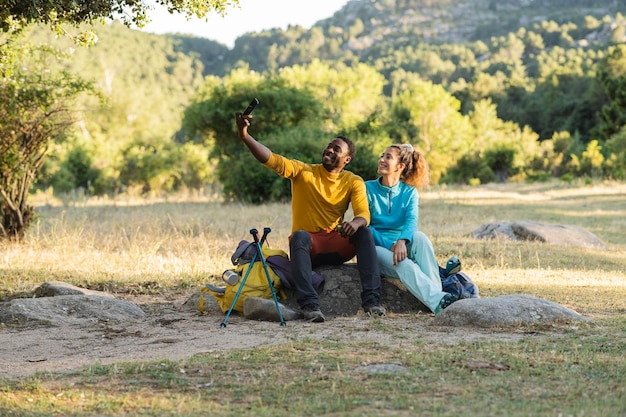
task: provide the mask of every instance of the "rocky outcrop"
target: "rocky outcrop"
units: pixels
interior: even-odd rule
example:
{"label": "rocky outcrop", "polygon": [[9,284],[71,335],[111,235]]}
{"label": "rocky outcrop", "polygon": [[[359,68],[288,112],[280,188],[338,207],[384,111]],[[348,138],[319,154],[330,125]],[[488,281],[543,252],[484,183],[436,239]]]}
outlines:
{"label": "rocky outcrop", "polygon": [[592,233],[580,227],[571,225],[553,224],[525,221],[516,221],[514,222],[500,222],[484,224],[472,232],[471,236],[478,239],[482,239],[507,238],[512,240],[527,241],[538,241],[552,244],[589,247],[606,249],[607,247],[599,238]]}

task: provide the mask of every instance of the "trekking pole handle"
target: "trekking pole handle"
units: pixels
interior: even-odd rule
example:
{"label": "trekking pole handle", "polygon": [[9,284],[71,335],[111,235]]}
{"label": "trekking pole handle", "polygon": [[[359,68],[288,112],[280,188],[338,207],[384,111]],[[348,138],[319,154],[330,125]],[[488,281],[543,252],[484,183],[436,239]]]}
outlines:
{"label": "trekking pole handle", "polygon": [[255,243],[259,243],[258,232],[258,230],[254,228],[249,230],[252,235]]}
{"label": "trekking pole handle", "polygon": [[272,230],[268,227],[265,227],[263,230],[263,234],[260,242],[261,242],[262,245],[265,241],[267,237],[267,236],[271,231]]}

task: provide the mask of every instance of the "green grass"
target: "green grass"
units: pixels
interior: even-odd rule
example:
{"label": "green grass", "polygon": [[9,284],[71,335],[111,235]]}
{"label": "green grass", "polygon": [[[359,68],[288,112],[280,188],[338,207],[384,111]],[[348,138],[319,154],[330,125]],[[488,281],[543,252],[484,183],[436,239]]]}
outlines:
{"label": "green grass", "polygon": [[[554,184],[504,185],[457,189],[433,189],[421,193],[420,226],[432,239],[440,262],[455,253],[463,260],[464,268],[478,284],[484,298],[520,292],[552,300],[594,319],[591,324],[568,324],[482,331],[480,339],[454,338],[454,328],[446,338],[406,339],[407,328],[397,324],[397,315],[369,321],[365,328],[390,335],[391,343],[365,337],[352,340],[302,339],[275,346],[207,353],[184,360],[103,364],[95,363],[77,373],[46,372],[19,379],[0,379],[0,416],[199,416],[416,416],[626,416],[626,185],[617,183],[574,186]],[[0,298],[26,296],[44,280],[56,279],[121,294],[150,294],[166,297],[193,292],[225,270],[237,241],[249,238],[248,228],[271,226],[270,244],[285,250],[290,226],[288,204],[255,207],[197,202],[156,202],[133,205],[109,202],[45,208],[23,244],[0,244]],[[606,250],[548,245],[534,242],[480,241],[466,236],[485,222],[527,220],[582,226],[597,235],[610,247]],[[398,364],[404,372],[370,373],[363,368],[375,364]],[[333,326],[332,320],[321,326]]]}

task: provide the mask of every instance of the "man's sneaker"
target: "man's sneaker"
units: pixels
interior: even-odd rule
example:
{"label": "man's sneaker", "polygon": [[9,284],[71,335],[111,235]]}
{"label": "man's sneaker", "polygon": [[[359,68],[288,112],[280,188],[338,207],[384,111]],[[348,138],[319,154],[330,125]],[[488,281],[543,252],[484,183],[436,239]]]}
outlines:
{"label": "man's sneaker", "polygon": [[317,323],[324,322],[325,318],[319,307],[319,305],[315,304],[309,304],[302,307],[302,312],[304,316],[304,319],[313,322]]}
{"label": "man's sneaker", "polygon": [[435,310],[435,314],[439,313],[443,310],[448,307],[455,302],[459,300],[458,296],[452,295],[454,294],[447,293],[441,300],[439,304]]}
{"label": "man's sneaker", "polygon": [[386,311],[384,307],[383,307],[378,304],[374,304],[370,305],[364,306],[364,312],[370,316],[384,316],[386,315]]}

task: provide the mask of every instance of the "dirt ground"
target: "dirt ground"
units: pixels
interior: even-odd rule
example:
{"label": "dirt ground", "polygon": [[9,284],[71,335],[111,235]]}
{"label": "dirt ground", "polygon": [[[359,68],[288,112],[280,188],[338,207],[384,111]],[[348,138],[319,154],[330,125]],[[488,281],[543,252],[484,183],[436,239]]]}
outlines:
{"label": "dirt ground", "polygon": [[109,322],[93,319],[60,326],[12,327],[0,327],[0,377],[13,379],[27,377],[38,372],[77,370],[89,365],[165,359],[178,360],[196,355],[234,349],[243,349],[263,345],[282,344],[306,338],[321,340],[355,342],[362,340],[388,346],[413,348],[414,341],[427,339],[435,343],[457,343],[461,341],[488,340],[507,340],[514,341],[533,334],[497,332],[486,329],[467,329],[435,327],[431,324],[433,316],[429,314],[389,314],[383,318],[371,318],[359,313],[355,316],[329,318],[323,323],[311,323],[304,321],[288,321],[284,327],[277,322],[252,321],[237,315],[230,315],[225,327],[221,327],[225,316],[222,312],[211,311],[203,316],[198,313],[196,304],[189,302],[189,297],[177,300],[156,300],[152,297],[128,298],[147,313],[145,318],[121,322]]}

